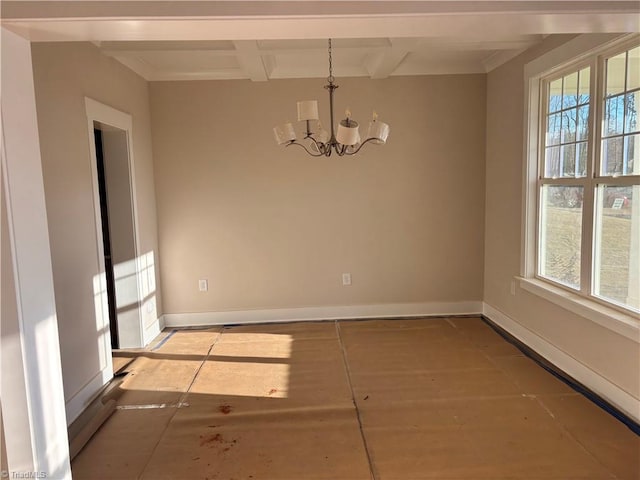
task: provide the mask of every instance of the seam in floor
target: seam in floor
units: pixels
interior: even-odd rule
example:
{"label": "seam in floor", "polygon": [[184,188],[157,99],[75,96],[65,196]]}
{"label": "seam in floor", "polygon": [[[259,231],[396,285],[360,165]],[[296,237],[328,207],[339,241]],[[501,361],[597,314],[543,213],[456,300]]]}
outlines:
{"label": "seam in floor", "polygon": [[[206,355],[203,358],[189,385],[179,400],[178,405],[184,405],[187,397],[195,381],[201,370],[206,363],[213,349],[221,337],[224,330],[221,330],[208,350]],[[137,478],[139,480],[144,476],[144,473],[152,459],[158,446],[164,438],[170,424],[173,420],[179,409],[175,407],[174,411],[153,448],[145,464]]]}
{"label": "seam in floor", "polygon": [[[640,437],[640,424],[635,420],[580,382],[572,377],[519,339],[484,315],[479,318],[506,341],[514,346],[519,350],[527,357],[532,360],[539,366],[578,393],[592,402],[622,423],[633,432]],[[453,322],[449,322],[454,326]]]}
{"label": "seam in floor", "polygon": [[[551,418],[555,420],[558,426],[562,431],[566,435],[574,441],[584,453],[611,475],[613,479],[617,479],[617,478],[604,463],[581,442],[578,439],[562,422],[558,421],[551,411],[543,402],[539,395],[535,394],[525,394],[524,396],[531,399],[537,403]],[[495,368],[503,373],[510,381],[516,385],[518,384],[515,378],[482,349],[478,349],[481,353]],[[572,394],[559,394],[556,396],[566,396],[579,395],[576,391]],[[459,331],[458,327],[453,322],[449,322],[455,329]]]}
{"label": "seam in floor", "polygon": [[342,340],[339,321],[335,321],[336,332],[342,355],[347,380],[356,414],[358,425],[366,455],[372,480],[378,480],[379,476],[372,457],[363,428],[361,416],[356,400],[352,382],[350,369],[348,363],[346,351]]}

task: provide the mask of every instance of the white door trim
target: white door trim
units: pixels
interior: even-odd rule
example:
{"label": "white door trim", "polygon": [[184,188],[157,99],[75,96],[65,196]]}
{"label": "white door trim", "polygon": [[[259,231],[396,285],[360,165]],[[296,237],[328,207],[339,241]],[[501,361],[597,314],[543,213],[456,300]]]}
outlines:
{"label": "white door trim", "polygon": [[[131,115],[85,96],[85,106],[87,117],[87,126],[89,133],[89,142],[94,204],[94,211],[99,269],[101,276],[105,271],[99,191],[97,171],[96,149],[94,135],[94,121],[109,125],[117,128],[126,131],[127,137],[129,160],[129,167],[134,233],[136,272],[136,279],[138,291],[138,299],[139,335],[140,343],[136,347],[144,347],[144,332],[142,302],[143,285],[140,273],[141,269],[139,256],[141,251],[139,226],[135,171],[135,162],[133,150],[133,120]],[[107,344],[107,352],[111,351],[110,341],[109,337],[105,335]],[[105,322],[108,326],[108,314]],[[102,308],[103,316],[106,312]]]}

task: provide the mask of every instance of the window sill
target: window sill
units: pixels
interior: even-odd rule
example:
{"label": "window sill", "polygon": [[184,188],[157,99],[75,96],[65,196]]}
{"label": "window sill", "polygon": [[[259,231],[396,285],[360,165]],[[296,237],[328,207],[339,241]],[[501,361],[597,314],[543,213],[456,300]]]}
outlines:
{"label": "window sill", "polygon": [[639,343],[640,343],[640,320],[631,314],[626,314],[598,303],[536,279],[517,277],[522,288],[528,292],[543,298],[565,309],[590,320],[597,324]]}

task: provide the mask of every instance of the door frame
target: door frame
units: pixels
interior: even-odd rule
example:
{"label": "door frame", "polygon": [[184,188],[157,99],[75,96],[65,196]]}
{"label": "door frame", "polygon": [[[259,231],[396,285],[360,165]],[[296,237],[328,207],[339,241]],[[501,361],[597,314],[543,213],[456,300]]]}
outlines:
{"label": "door frame", "polygon": [[[89,137],[90,158],[96,235],[98,268],[100,273],[100,281],[103,281],[105,270],[103,238],[96,152],[94,133],[94,121],[117,128],[126,132],[128,155],[128,161],[134,237],[135,259],[137,294],[137,306],[139,322],[138,328],[140,341],[138,347],[144,347],[144,323],[142,289],[141,269],[139,256],[141,251],[139,228],[137,199],[135,175],[135,168],[132,137],[133,123],[132,116],[128,113],[123,112],[85,96],[85,108],[87,116],[87,125]],[[109,328],[108,308],[104,308],[104,303],[106,299],[102,299],[102,305],[96,305],[96,315],[101,317],[102,325]],[[104,334],[105,352],[112,352],[110,335]],[[110,374],[113,375],[111,356],[109,355]]]}

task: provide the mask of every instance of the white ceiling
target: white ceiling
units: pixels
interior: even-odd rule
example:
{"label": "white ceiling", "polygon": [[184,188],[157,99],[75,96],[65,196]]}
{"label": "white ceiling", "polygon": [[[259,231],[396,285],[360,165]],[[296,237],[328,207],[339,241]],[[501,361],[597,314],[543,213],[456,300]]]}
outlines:
{"label": "white ceiling", "polygon": [[230,79],[249,79],[256,81],[284,78],[327,77],[327,37],[334,38],[334,73],[337,77],[356,76],[383,78],[393,75],[411,75],[488,72],[551,34],[640,32],[640,1],[543,0],[450,1],[268,1],[129,1],[6,1],[2,1],[2,25],[34,41],[93,41],[105,54],[115,58],[149,80]]}

